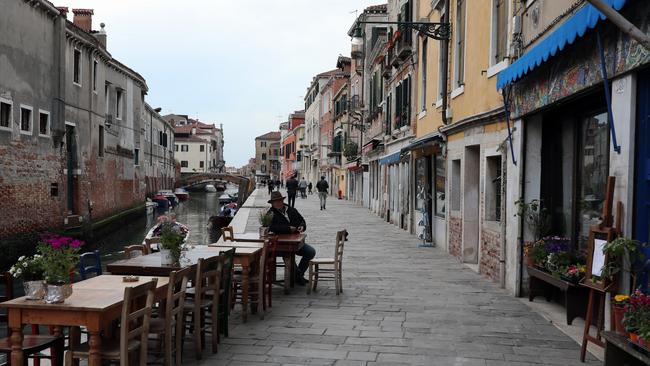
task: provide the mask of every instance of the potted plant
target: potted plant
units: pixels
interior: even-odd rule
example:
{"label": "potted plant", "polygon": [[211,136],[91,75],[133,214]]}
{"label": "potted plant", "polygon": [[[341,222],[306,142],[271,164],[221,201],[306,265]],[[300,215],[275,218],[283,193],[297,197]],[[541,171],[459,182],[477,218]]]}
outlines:
{"label": "potted plant", "polygon": [[626,334],[625,328],[623,324],[623,317],[625,313],[625,309],[628,304],[631,296],[620,294],[614,296],[612,310],[613,310],[614,320],[613,329],[619,334],[625,336]]}
{"label": "potted plant", "polygon": [[548,250],[544,241],[543,240],[539,240],[532,243],[526,244],[525,249],[525,253],[529,261],[529,265],[544,268],[549,254]]}
{"label": "potted plant", "polygon": [[45,301],[48,303],[60,303],[72,294],[72,288],[70,282],[71,274],[77,266],[79,259],[79,255],[80,249],[84,242],[73,238],[54,234],[46,234],[42,236],[42,241],[37,245],[37,250],[40,255],[46,283],[46,288]]}
{"label": "potted plant", "polygon": [[625,258],[629,259],[629,263],[635,263],[639,255],[638,247],[640,242],[623,237],[619,237],[612,241],[605,244],[603,248],[603,253],[607,256],[608,260],[606,265],[602,267],[601,274],[598,280],[605,281],[612,281],[619,272],[624,269],[629,272],[629,268],[624,268]]}
{"label": "potted plant", "polygon": [[639,332],[644,324],[647,324],[650,319],[650,297],[644,294],[641,291],[637,290],[629,297],[629,302],[625,307],[625,311],[623,317],[623,325],[628,333],[629,331],[629,337],[634,343],[638,343]]}
{"label": "potted plant", "polygon": [[44,272],[43,270],[42,257],[39,253],[31,257],[21,256],[15,264],[10,268],[9,272],[13,277],[22,279],[26,297],[29,300],[38,300],[43,299],[45,292]]}
{"label": "potted plant", "polygon": [[514,202],[517,208],[516,216],[520,216],[526,223],[533,233],[535,242],[539,240],[547,234],[550,228],[550,217],[547,211],[543,206],[541,201],[537,199],[534,199],[527,203],[522,198]]}
{"label": "potted plant", "polygon": [[271,224],[273,219],[273,215],[270,211],[264,210],[260,210],[258,213],[258,220],[260,224],[260,226],[259,233],[261,238],[268,236],[269,228]]}
{"label": "potted plant", "polygon": [[173,222],[168,221],[161,223],[160,249],[161,255],[161,265],[172,265],[179,262],[180,259],[182,246],[184,238],[180,230],[174,226]]}

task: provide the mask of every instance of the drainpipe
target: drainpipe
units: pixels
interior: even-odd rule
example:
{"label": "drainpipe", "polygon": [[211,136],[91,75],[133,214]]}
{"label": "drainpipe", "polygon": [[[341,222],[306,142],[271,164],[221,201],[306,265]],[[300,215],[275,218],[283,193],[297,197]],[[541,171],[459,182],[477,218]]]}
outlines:
{"label": "drainpipe", "polygon": [[[517,272],[517,279],[515,289],[515,296],[521,296],[521,287],[523,276],[523,259],[524,253],[523,249],[524,245],[524,233],[525,235],[524,226],[525,222],[524,218],[520,217],[519,218],[518,236],[519,252],[519,257],[517,265],[519,269]],[[521,162],[519,166],[520,171],[519,178],[520,195],[519,199],[523,201],[525,199],[526,157],[527,134],[523,123],[520,123],[522,146],[520,150]]]}
{"label": "drainpipe", "polygon": [[[448,61],[449,45],[450,39],[446,39],[441,41],[442,65],[442,72],[444,79],[442,85],[442,121],[444,125],[447,125],[449,122],[446,115],[447,113],[447,105],[448,83],[448,76],[449,72]],[[449,0],[445,0],[445,12],[443,16],[442,23],[449,24],[450,2]]]}
{"label": "drainpipe", "polygon": [[607,17],[621,31],[629,36],[650,51],[650,37],[643,32],[614,9],[601,0],[586,0]]}
{"label": "drainpipe", "polygon": [[502,173],[500,178],[501,180],[501,205],[500,209],[501,213],[501,239],[499,263],[500,271],[500,288],[505,289],[506,285],[506,259],[507,254],[506,245],[507,226],[506,205],[503,200],[507,198],[507,159],[507,149],[503,148],[501,150],[501,157]]}

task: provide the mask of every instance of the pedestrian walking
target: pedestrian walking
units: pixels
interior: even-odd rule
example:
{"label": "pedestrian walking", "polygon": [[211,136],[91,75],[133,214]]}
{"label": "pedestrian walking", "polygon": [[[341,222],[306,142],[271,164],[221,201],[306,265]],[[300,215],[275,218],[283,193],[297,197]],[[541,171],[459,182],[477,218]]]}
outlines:
{"label": "pedestrian walking", "polygon": [[321,176],[321,180],[316,184],[316,188],[319,194],[320,205],[320,209],[322,210],[326,209],[326,200],[328,193],[329,186],[326,180],[325,181],[325,176]]}
{"label": "pedestrian walking", "polygon": [[281,182],[278,178],[275,182],[275,187],[277,191],[279,191],[281,186]]}
{"label": "pedestrian walking", "polygon": [[[273,217],[269,230],[276,234],[303,233],[306,229],[306,223],[304,219],[296,209],[284,203],[284,198],[280,192],[273,192],[269,201],[271,207],[269,210]],[[305,243],[299,249],[296,254],[302,257],[297,267],[294,262],[293,265],[296,284],[305,285],[307,282],[303,275],[308,268],[309,263],[315,256],[316,252],[313,247]],[[279,251],[276,256],[282,256],[285,254]]]}
{"label": "pedestrian walking", "polygon": [[267,183],[267,186],[269,195],[273,192],[274,188],[273,180],[269,179]]}
{"label": "pedestrian walking", "polygon": [[308,185],[305,179],[303,178],[302,178],[299,183],[299,187],[301,194],[301,198],[303,198],[303,199],[307,197],[306,194],[307,187]]}
{"label": "pedestrian walking", "polygon": [[295,202],[296,194],[298,187],[299,184],[297,179],[295,175],[292,175],[286,182],[286,187],[288,198],[288,203],[290,207],[294,207],[295,206]]}
{"label": "pedestrian walking", "polygon": [[308,185],[308,194],[311,195],[312,195],[312,190],[313,186],[311,182],[309,182]]}

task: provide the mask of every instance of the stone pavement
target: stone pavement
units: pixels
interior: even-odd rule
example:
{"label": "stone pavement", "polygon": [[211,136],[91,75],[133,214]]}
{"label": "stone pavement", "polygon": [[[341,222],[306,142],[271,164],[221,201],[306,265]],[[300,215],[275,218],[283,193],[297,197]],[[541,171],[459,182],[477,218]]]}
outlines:
{"label": "stone pavement", "polygon": [[[317,249],[317,256],[332,257],[335,232],[344,227],[350,232],[344,251],[343,276],[344,294],[334,295],[333,283],[321,283],[319,292],[306,295],[304,287],[297,286],[291,295],[283,295],[279,287],[274,293],[273,306],[263,321],[254,314],[245,325],[239,321],[239,310],[235,309],[229,338],[223,338],[218,354],[207,356],[201,363],[193,363],[191,350],[186,355],[184,364],[211,365],[404,365],[479,366],[570,365],[579,364],[579,345],[521,302],[437,248],[418,248],[416,238],[384,221],[370,212],[347,201],[328,199],[327,211],[319,211],[318,196],[313,195],[305,199],[296,198],[296,207],[307,220],[307,241]],[[265,191],[256,198],[256,205],[264,205],[268,196]],[[257,230],[256,215],[252,214],[249,223],[250,231]],[[590,354],[587,365],[601,365]]]}

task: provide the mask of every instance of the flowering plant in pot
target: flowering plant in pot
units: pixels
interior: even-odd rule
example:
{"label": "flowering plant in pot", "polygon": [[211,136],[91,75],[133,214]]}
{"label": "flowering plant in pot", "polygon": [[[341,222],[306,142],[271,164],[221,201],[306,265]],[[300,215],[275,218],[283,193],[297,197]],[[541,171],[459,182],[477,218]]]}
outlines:
{"label": "flowering plant in pot", "polygon": [[636,343],[638,342],[639,333],[643,326],[650,321],[650,296],[645,295],[641,291],[637,290],[629,297],[629,303],[625,305],[625,312],[623,316],[623,324],[627,332],[629,332],[629,336],[632,341]]}
{"label": "flowering plant in pot", "polygon": [[179,228],[169,221],[161,223],[160,249],[161,255],[161,264],[166,265],[171,265],[179,262],[183,243],[184,237]]}
{"label": "flowering plant in pot", "polygon": [[264,237],[268,235],[269,227],[271,225],[273,218],[273,214],[269,211],[264,210],[260,210],[258,213],[258,220],[260,224],[260,237]]}
{"label": "flowering plant in pot", "polygon": [[22,279],[25,292],[26,298],[30,300],[38,300],[42,299],[45,293],[44,272],[43,268],[42,257],[39,253],[31,257],[22,256],[18,258],[18,261],[10,268],[9,272],[13,277]]}
{"label": "flowering plant in pot", "polygon": [[526,256],[529,260],[528,264],[531,266],[535,266],[544,267],[549,253],[543,240],[538,240],[538,241],[526,244],[524,248],[524,252]]}
{"label": "flowering plant in pot", "polygon": [[71,295],[72,289],[70,282],[70,274],[76,267],[79,261],[79,251],[85,242],[70,237],[53,234],[43,234],[41,242],[37,245],[37,251],[42,256],[41,258],[45,280],[47,284],[47,292],[45,296],[46,303],[58,303],[62,302]]}
{"label": "flowering plant in pot", "polygon": [[626,334],[625,328],[623,324],[623,317],[625,313],[625,310],[630,301],[630,296],[621,294],[614,295],[612,309],[613,307],[614,322],[613,327],[616,332],[621,335],[625,336]]}

